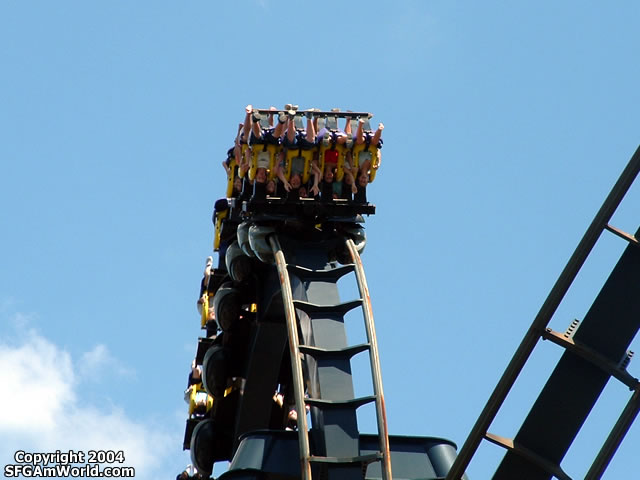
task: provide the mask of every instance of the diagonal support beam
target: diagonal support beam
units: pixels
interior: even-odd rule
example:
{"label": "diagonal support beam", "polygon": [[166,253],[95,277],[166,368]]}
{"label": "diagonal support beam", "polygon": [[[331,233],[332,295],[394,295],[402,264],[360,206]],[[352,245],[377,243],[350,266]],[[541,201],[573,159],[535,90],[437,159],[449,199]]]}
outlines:
{"label": "diagonal support beam", "polygon": [[635,391],[612,430],[585,477],[585,480],[596,480],[600,479],[613,457],[640,410],[640,386],[636,386]]}

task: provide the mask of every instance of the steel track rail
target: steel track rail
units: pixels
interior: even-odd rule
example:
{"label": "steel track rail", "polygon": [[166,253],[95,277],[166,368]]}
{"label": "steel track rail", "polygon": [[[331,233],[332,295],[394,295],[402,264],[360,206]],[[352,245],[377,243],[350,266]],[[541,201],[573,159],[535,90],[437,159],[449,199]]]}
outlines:
{"label": "steel track rail", "polygon": [[302,364],[299,353],[298,330],[296,316],[288,271],[285,258],[276,235],[270,235],[269,240],[274,255],[280,282],[286,319],[289,341],[289,349],[290,353],[297,415],[298,435],[302,480],[312,480],[310,457],[310,452],[304,395],[304,383],[302,371]]}
{"label": "steel track rail", "polygon": [[376,413],[379,437],[379,446],[382,457],[382,476],[383,480],[392,480],[391,460],[388,434],[386,413],[379,356],[372,309],[370,295],[366,279],[362,262],[355,245],[351,239],[346,239],[346,244],[351,256],[354,265],[360,295],[362,299],[362,305],[368,342],[371,346],[370,351],[370,359],[372,374],[374,393],[376,397]]}

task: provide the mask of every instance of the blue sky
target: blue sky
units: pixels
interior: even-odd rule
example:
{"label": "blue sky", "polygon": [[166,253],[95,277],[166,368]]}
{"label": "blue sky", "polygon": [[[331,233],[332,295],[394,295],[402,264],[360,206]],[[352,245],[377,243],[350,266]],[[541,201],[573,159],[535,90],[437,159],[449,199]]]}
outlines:
{"label": "blue sky", "polygon": [[[182,2],[87,2],[66,0],[22,2],[8,0],[0,3],[0,220],[3,227],[0,261],[0,433],[1,462],[8,463],[14,450],[122,448],[141,479],[177,473],[189,460],[180,449],[186,408],[181,395],[200,330],[195,305],[204,260],[211,252],[213,202],[223,195],[224,172],[220,166],[248,102],[261,107],[292,102],[301,106],[371,111],[385,125],[382,169],[369,191],[378,213],[367,220],[368,245],[363,257],[373,298],[391,433],[447,437],[461,445],[529,325],[589,223],[638,144],[640,6],[636,3],[407,1],[308,4],[294,1]],[[605,235],[550,325],[562,332],[574,317],[582,319],[625,244]],[[561,352],[546,343],[540,345],[490,431],[513,437]],[[562,466],[570,475],[580,478],[630,395],[623,387],[611,384]],[[632,453],[640,438],[635,424],[604,478],[621,478],[638,469]],[[503,452],[484,443],[468,470],[472,479],[490,478]],[[633,189],[611,223],[631,233],[638,228],[639,187]],[[362,415],[362,431],[374,430],[373,416]]]}

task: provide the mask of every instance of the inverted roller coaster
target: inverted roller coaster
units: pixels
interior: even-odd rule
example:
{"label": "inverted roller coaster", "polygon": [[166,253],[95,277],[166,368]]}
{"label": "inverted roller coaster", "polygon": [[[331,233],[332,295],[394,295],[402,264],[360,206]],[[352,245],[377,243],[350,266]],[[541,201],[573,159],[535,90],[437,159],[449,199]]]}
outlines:
{"label": "inverted roller coaster", "polygon": [[[183,447],[190,450],[192,463],[203,477],[211,476],[215,462],[231,462],[221,479],[461,479],[482,438],[508,449],[494,479],[570,479],[559,464],[608,379],[613,376],[626,384],[635,393],[592,467],[588,478],[599,478],[640,408],[638,381],[626,372],[628,347],[640,325],[640,286],[629,279],[640,270],[640,252],[637,239],[606,224],[640,169],[640,150],[636,153],[563,272],[495,390],[458,456],[454,442],[436,437],[392,436],[388,435],[381,372],[370,296],[360,255],[366,243],[362,216],[376,213],[373,204],[352,199],[318,197],[306,198],[282,190],[264,194],[255,178],[257,170],[264,167],[271,178],[281,172],[288,182],[297,170],[291,167],[297,159],[300,176],[322,162],[325,150],[336,149],[334,169],[358,169],[354,145],[347,141],[339,149],[334,127],[332,140],[308,149],[313,153],[304,155],[300,146],[296,155],[262,145],[262,151],[270,153],[262,158],[251,153],[252,145],[236,145],[249,162],[242,192],[233,193],[233,182],[245,173],[230,150],[228,198],[216,203],[214,248],[220,256],[216,269],[208,263],[201,290],[202,328],[208,333],[200,338],[188,392],[190,405]],[[564,336],[545,327],[601,232],[607,228],[630,243],[578,330],[575,323]],[[488,428],[539,338],[551,340],[567,350],[513,441],[487,432]],[[371,373],[371,395],[356,397],[352,377],[352,357],[366,354]],[[354,345],[348,343],[344,316],[355,308],[362,312],[366,342]],[[378,434],[363,435],[358,430],[357,408],[374,403]],[[338,118],[369,120],[371,114],[315,110],[312,116],[336,127]],[[360,297],[346,302],[341,299],[337,280],[353,275]],[[379,165],[379,145],[366,144],[377,161],[367,164],[369,182]],[[287,115],[293,122],[304,114],[291,107]],[[257,119],[274,112],[258,109]],[[618,305],[614,315],[606,309]]]}

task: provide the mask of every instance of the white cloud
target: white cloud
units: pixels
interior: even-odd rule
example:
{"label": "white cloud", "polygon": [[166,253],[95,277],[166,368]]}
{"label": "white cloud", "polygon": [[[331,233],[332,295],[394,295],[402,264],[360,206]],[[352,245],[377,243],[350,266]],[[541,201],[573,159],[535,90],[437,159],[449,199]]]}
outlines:
{"label": "white cloud", "polygon": [[[82,384],[77,381],[78,376],[74,370],[71,355],[39,335],[31,330],[20,345],[10,345],[0,342],[0,453],[0,461],[12,462],[13,452],[20,449],[33,452],[54,452],[58,450],[122,450],[127,461],[122,465],[136,467],[136,478],[148,478],[165,477],[168,469],[172,473],[181,467],[182,459],[178,465],[167,464],[169,458],[176,458],[180,450],[180,439],[170,435],[160,426],[144,420],[131,418],[120,408],[101,409],[84,403]],[[109,353],[107,348],[100,345],[82,356],[84,364],[102,367],[119,363]]]}
{"label": "white cloud", "polygon": [[34,336],[20,348],[13,348],[0,344],[0,430],[32,432],[53,428],[57,418],[68,404],[74,401],[72,386],[74,380],[70,357],[42,338]]}

